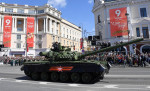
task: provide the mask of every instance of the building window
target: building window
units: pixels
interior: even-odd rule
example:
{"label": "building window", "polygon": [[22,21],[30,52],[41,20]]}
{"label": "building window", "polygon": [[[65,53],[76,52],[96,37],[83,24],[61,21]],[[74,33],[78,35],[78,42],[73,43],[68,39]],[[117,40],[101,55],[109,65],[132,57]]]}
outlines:
{"label": "building window", "polygon": [[67,40],[67,45],[69,45],[68,41]]}
{"label": "building window", "polygon": [[14,9],[7,8],[5,8],[5,12],[11,12],[12,14],[13,10]]}
{"label": "building window", "polygon": [[42,35],[39,35],[38,38],[40,40],[42,40]]}
{"label": "building window", "polygon": [[137,30],[136,31],[137,37],[140,37],[140,31],[139,27],[135,29]]}
{"label": "building window", "polygon": [[35,10],[29,10],[28,13],[31,14],[35,14]]}
{"label": "building window", "polygon": [[143,34],[143,38],[149,38],[149,36],[148,27],[142,27]]}
{"label": "building window", "polygon": [[21,27],[18,27],[17,30],[18,32],[23,31]]}
{"label": "building window", "polygon": [[17,43],[17,48],[21,48],[21,43]]}
{"label": "building window", "polygon": [[147,15],[146,8],[140,8],[140,11],[141,17],[147,17]]}
{"label": "building window", "polygon": [[60,42],[60,38],[58,36],[58,42]]}
{"label": "building window", "polygon": [[64,46],[65,44],[65,39],[64,41]]}
{"label": "building window", "polygon": [[57,28],[59,25],[59,23],[57,23]]}
{"label": "building window", "polygon": [[38,14],[43,13],[44,13],[44,10],[38,10]]}
{"label": "building window", "polygon": [[38,46],[38,48],[42,48],[42,43],[39,43]]}
{"label": "building window", "polygon": [[21,19],[20,21],[19,19],[17,22],[18,25],[21,25],[22,23]]}
{"label": "building window", "polygon": [[56,30],[56,34],[58,35],[58,30]]}
{"label": "building window", "polygon": [[100,15],[98,15],[98,23],[101,23]]}
{"label": "building window", "polygon": [[55,42],[55,36],[53,36],[53,42]]}
{"label": "building window", "polygon": [[53,33],[53,27],[52,29],[52,35]]}
{"label": "building window", "polygon": [[24,12],[24,10],[23,9],[19,9],[18,8],[17,13],[23,14]]}
{"label": "building window", "polygon": [[63,34],[63,37],[65,37],[65,34]]}
{"label": "building window", "polygon": [[17,35],[17,40],[21,40],[21,35]]}

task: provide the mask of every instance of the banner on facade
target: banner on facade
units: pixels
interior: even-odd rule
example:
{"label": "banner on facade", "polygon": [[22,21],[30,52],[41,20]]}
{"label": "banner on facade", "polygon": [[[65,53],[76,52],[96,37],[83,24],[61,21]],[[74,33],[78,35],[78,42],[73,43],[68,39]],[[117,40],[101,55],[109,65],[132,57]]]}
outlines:
{"label": "banner on facade", "polygon": [[84,48],[83,47],[83,38],[81,38],[80,41],[80,49]]}
{"label": "banner on facade", "polygon": [[110,17],[110,24],[111,36],[121,36],[128,35],[128,26],[127,23],[128,25],[127,20],[127,16],[125,14],[127,13],[127,9],[125,6],[124,8],[110,9],[109,13]]}
{"label": "banner on facade", "polygon": [[34,18],[32,17],[27,17],[27,49],[30,47],[34,47]]}
{"label": "banner on facade", "polygon": [[4,16],[4,22],[3,35],[3,41],[4,47],[11,47],[11,38],[12,24],[12,16]]}

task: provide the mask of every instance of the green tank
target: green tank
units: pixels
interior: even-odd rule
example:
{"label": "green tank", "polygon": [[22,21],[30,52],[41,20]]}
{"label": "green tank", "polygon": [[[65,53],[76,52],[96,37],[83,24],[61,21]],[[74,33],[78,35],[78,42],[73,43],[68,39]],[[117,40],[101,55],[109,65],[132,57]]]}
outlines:
{"label": "green tank", "polygon": [[66,82],[70,80],[71,81],[75,83],[79,82],[88,83],[96,82],[97,81],[104,78],[104,74],[109,72],[110,66],[106,61],[87,60],[85,60],[85,57],[88,56],[103,52],[110,51],[117,48],[124,46],[144,40],[142,38],[140,39],[132,40],[132,41],[124,43],[114,46],[109,47],[96,51],[91,52],[86,54],[82,54],[78,52],[72,52],[70,48],[67,48],[63,46],[61,46],[61,44],[56,42],[53,44],[53,48],[48,52],[40,52],[39,55],[41,56],[45,56],[46,58],[46,60],[31,62],[25,62],[23,66],[21,68],[22,72],[23,70],[25,74],[26,75],[34,80],[41,80],[39,79],[46,81],[50,80],[51,81],[57,81]]}

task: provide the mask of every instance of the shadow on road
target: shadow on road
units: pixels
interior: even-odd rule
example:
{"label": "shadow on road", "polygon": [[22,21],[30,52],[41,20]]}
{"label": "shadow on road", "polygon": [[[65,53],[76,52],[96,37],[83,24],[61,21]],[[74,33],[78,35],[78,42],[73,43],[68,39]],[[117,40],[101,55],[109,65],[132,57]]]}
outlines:
{"label": "shadow on road", "polygon": [[27,76],[22,76],[24,77],[18,77],[14,79],[21,80],[31,80],[31,78]]}

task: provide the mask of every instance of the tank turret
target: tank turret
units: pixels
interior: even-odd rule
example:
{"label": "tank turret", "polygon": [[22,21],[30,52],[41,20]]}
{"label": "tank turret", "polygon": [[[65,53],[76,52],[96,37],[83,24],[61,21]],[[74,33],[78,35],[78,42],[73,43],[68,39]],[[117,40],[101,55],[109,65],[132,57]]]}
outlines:
{"label": "tank turret", "polygon": [[92,55],[94,55],[101,52],[111,51],[111,50],[124,46],[138,42],[143,40],[143,38],[139,38],[141,39],[137,39],[124,43],[113,46],[98,50],[98,51],[91,52],[86,54],[82,54],[82,56],[80,53],[76,52],[71,52],[71,49],[69,48],[67,48],[63,46],[61,46],[61,44],[56,42],[53,44],[53,48],[48,52],[42,52],[41,51],[40,56],[46,56],[44,57],[51,59],[49,60],[58,61],[71,61],[69,60],[75,61],[73,60],[77,61],[75,60],[80,60],[87,56]]}

